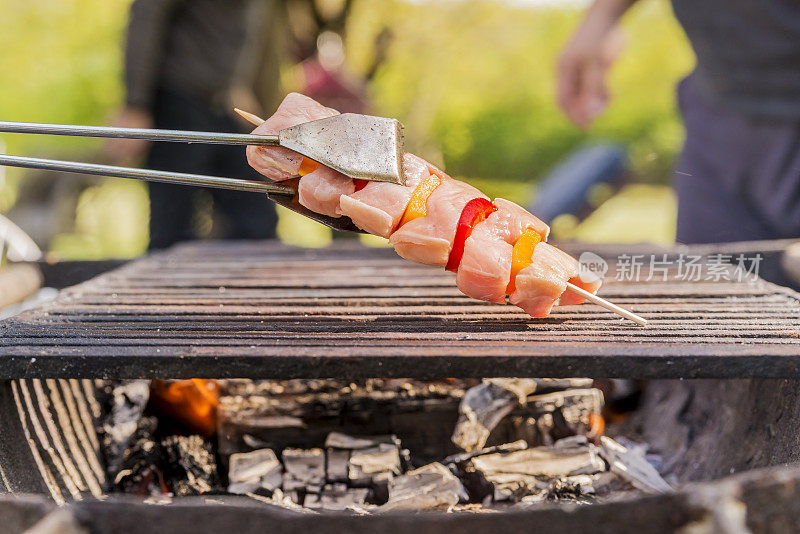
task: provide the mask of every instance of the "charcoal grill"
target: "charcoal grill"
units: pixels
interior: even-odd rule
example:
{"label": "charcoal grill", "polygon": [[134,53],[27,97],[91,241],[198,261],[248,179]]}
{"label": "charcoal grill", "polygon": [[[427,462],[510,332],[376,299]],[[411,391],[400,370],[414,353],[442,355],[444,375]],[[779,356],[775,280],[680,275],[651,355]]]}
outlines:
{"label": "charcoal grill", "polygon": [[[610,532],[677,531],[688,525],[713,528],[746,509],[745,524],[755,532],[791,532],[800,524],[800,466],[767,467],[800,460],[798,383],[800,296],[791,290],[762,281],[750,285],[726,281],[694,283],[608,281],[602,294],[650,320],[648,328],[633,325],[590,305],[562,308],[546,320],[532,320],[514,308],[476,302],[459,295],[449,274],[403,262],[386,249],[368,249],[346,241],[322,250],[295,249],[272,243],[207,243],[186,245],[133,262],[68,289],[53,302],[0,324],[0,517],[0,532],[18,532],[54,510],[54,487],[73,515],[94,532],[182,531],[188,523],[216,531],[261,532],[266,524],[280,532],[533,532],[578,531]],[[170,506],[155,506],[119,497],[100,502],[92,498],[101,482],[90,427],[97,410],[91,397],[88,378],[262,377],[287,378],[394,376],[423,378],[514,375],[667,378],[760,378],[756,380],[656,380],[639,416],[644,435],[656,442],[682,444],[667,460],[681,481],[712,480],[684,486],[678,493],[581,507],[556,507],[496,514],[395,514],[371,517],[298,515],[235,497],[216,496],[178,499]],[[714,248],[673,249],[592,247],[611,262],[620,253],[709,254]],[[76,469],[84,487],[75,492],[62,476]],[[764,255],[776,255],[786,244],[768,244]],[[750,245],[738,247],[749,253],[760,248]]]}
{"label": "charcoal grill", "polygon": [[[320,250],[297,249],[274,243],[207,243],[186,245],[147,257],[67,290],[53,303],[10,320],[0,327],[0,378],[192,377],[307,378],[352,376],[414,377],[419,378],[515,376],[662,378],[727,377],[800,377],[800,294],[766,282],[707,281],[694,283],[669,281],[607,282],[601,294],[649,319],[649,327],[639,327],[590,304],[561,308],[544,320],[532,320],[515,307],[477,302],[458,293],[452,274],[402,261],[390,249],[368,249],[349,242]],[[600,249],[614,274],[615,251]]]}

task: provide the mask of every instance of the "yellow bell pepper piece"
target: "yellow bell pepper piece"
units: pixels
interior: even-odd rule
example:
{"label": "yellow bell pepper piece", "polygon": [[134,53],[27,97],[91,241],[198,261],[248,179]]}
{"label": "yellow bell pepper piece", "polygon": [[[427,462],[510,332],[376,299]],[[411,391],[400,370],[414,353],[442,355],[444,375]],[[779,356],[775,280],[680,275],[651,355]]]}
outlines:
{"label": "yellow bell pepper piece", "polygon": [[537,244],[542,241],[541,235],[532,228],[527,228],[513,246],[512,255],[511,275],[507,290],[507,294],[512,294],[515,290],[515,280],[518,273],[532,263],[532,255]]}
{"label": "yellow bell pepper piece", "polygon": [[402,217],[399,226],[402,226],[408,222],[417,218],[424,217],[427,213],[427,203],[428,199],[436,188],[441,184],[442,179],[435,175],[430,175],[417,186],[414,191]]}

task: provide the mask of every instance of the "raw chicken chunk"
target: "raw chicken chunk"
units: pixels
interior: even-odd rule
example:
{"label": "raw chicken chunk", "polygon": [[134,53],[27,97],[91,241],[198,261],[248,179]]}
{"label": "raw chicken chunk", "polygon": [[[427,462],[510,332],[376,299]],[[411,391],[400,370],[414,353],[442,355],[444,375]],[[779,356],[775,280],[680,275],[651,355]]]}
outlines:
{"label": "raw chicken chunk", "polygon": [[[273,135],[286,128],[311,121],[338,115],[338,111],[325,107],[314,100],[298,93],[290,93],[284,99],[274,114],[252,132],[254,134],[266,134]],[[281,147],[264,147],[248,146],[246,153],[249,164],[261,174],[273,180],[284,180],[297,176],[303,157],[299,154]]]}
{"label": "raw chicken chunk", "polygon": [[300,204],[314,212],[333,217],[340,217],[340,198],[344,195],[352,194],[355,189],[353,180],[339,172],[321,165],[317,169],[301,178],[298,185],[298,194]]}
{"label": "raw chicken chunk", "polygon": [[388,238],[400,222],[406,207],[416,186],[429,176],[429,168],[426,162],[418,157],[406,152],[403,160],[406,186],[382,182],[369,182],[362,190],[347,194],[343,194],[340,199],[340,214],[350,217],[358,227],[372,234]]}
{"label": "raw chicken chunk", "polygon": [[505,303],[506,289],[509,283],[511,271],[513,245],[508,243],[499,233],[500,228],[496,225],[496,221],[490,221],[496,212],[485,221],[477,226],[470,237],[466,240],[465,251],[456,276],[456,282],[459,289],[468,296],[478,299],[501,304]]}
{"label": "raw chicken chunk", "polygon": [[413,220],[403,225],[391,235],[389,242],[400,256],[414,262],[443,268],[447,263],[461,212],[466,204],[474,198],[488,198],[480,191],[466,183],[453,179],[442,173],[442,182],[429,197],[427,203],[427,215]]}
{"label": "raw chicken chunk", "polygon": [[[571,278],[567,281],[592,293],[596,293],[602,285],[602,281],[597,275],[586,270],[579,270],[579,275]],[[558,306],[575,305],[580,304],[586,301],[586,299],[570,291],[566,291],[561,296],[557,304]]]}
{"label": "raw chicken chunk", "polygon": [[462,292],[471,297],[497,303],[504,303],[507,288],[510,282],[513,245],[527,228],[532,228],[546,239],[550,229],[545,223],[514,203],[498,197],[493,203],[498,209],[483,222],[477,225],[465,243],[464,252],[456,279],[458,287]]}
{"label": "raw chicken chunk", "polygon": [[509,297],[511,303],[518,306],[533,317],[546,317],[566,289],[566,282],[577,276],[577,260],[552,245],[543,242],[536,245],[532,258],[532,263],[518,273],[515,281],[516,289]]}

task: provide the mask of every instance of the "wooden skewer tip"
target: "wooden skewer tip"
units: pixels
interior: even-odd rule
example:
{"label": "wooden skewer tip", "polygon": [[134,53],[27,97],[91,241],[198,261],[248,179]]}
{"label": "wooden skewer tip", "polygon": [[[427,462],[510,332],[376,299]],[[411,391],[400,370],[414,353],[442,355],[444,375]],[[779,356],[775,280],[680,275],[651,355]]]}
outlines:
{"label": "wooden skewer tip", "polygon": [[648,321],[642,317],[611,302],[571,283],[567,283],[568,290],[588,300],[593,303],[634,322],[642,326],[647,326]]}
{"label": "wooden skewer tip", "polygon": [[234,111],[243,118],[252,124],[258,126],[265,122],[265,121],[256,115],[252,113],[242,110],[238,108],[234,108]]}

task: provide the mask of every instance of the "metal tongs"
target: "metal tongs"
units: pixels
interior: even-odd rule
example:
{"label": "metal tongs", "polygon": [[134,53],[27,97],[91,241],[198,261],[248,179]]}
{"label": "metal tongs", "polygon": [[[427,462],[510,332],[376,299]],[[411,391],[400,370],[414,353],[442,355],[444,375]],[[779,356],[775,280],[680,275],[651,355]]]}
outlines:
{"label": "metal tongs", "polygon": [[[120,138],[152,141],[285,147],[355,179],[405,184],[402,161],[403,151],[402,125],[398,120],[366,115],[346,113],[305,123],[282,130],[276,135],[260,135],[149,129],[122,128],[11,122],[0,121],[0,132],[106,138]],[[0,155],[0,165],[78,173],[263,193],[276,203],[337,230],[364,233],[346,217],[335,218],[315,213],[299,204],[297,197],[297,179],[279,182],[250,180],[213,176],[14,156]]]}

